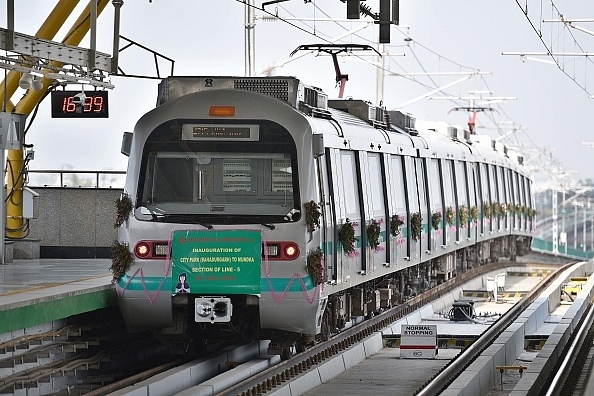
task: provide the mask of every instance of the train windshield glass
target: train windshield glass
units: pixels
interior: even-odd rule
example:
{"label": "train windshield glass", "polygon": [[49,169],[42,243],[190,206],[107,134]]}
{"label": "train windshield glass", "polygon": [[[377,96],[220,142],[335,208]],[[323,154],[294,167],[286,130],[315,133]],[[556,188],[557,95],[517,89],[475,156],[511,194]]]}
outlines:
{"label": "train windshield glass", "polygon": [[288,214],[295,208],[299,208],[296,190],[297,179],[295,151],[291,146],[281,142],[271,143],[255,142],[251,143],[223,142],[212,143],[198,142],[170,142],[163,144],[147,143],[143,157],[141,185],[140,210],[137,214],[138,219],[154,220],[163,217],[173,221],[177,215],[180,222],[195,221],[212,223],[243,222],[260,222],[287,221]]}

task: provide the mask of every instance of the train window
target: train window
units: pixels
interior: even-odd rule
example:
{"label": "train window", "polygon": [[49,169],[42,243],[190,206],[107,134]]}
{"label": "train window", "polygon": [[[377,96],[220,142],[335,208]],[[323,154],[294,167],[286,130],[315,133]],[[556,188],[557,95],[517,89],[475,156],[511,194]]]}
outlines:
{"label": "train window", "polygon": [[460,206],[464,205],[468,209],[468,198],[467,179],[465,169],[465,163],[461,161],[455,161],[456,173],[456,183],[457,191],[458,205]]}
{"label": "train window", "polygon": [[191,202],[193,197],[191,178],[193,170],[193,161],[186,158],[160,158],[156,156],[152,158],[153,178],[151,197],[153,201],[168,201]]}
{"label": "train window", "polygon": [[208,152],[197,153],[181,152],[156,152],[149,156],[143,191],[142,202],[144,206],[157,206],[162,214],[204,214],[245,215],[286,215],[290,209],[294,207],[293,184],[293,168],[290,154],[274,153],[254,153]]}
{"label": "train window", "polygon": [[467,177],[469,198],[470,199],[469,203],[470,207],[476,207],[476,190],[474,172],[474,168],[471,163],[467,163],[465,168]]}
{"label": "train window", "polygon": [[425,163],[423,158],[415,159],[417,170],[417,175],[419,195],[420,208],[424,211],[428,210],[427,209],[427,199],[426,184],[425,167]]}
{"label": "train window", "polygon": [[442,212],[443,205],[442,201],[441,186],[441,180],[439,176],[439,160],[435,159],[430,159],[428,162],[428,171],[429,189],[430,203],[432,212],[436,210]]}
{"label": "train window", "polygon": [[391,183],[393,190],[392,192],[393,196],[391,212],[392,215],[396,214],[400,215],[406,213],[406,203],[405,188],[403,171],[402,162],[402,156],[391,156],[391,177],[392,183]]}
{"label": "train window", "polygon": [[496,187],[496,173],[495,166],[490,164],[489,169],[489,184],[490,194],[494,202],[498,202],[501,203],[500,198],[498,195],[498,191]]}
{"label": "train window", "polygon": [[415,213],[419,211],[418,194],[418,189],[417,185],[415,165],[414,158],[406,156],[404,159],[404,170],[406,177],[406,183],[408,199],[409,207],[409,213],[411,214]]}
{"label": "train window", "polygon": [[501,167],[500,170],[501,176],[500,180],[501,180],[500,188],[504,191],[501,200],[502,202],[513,203],[513,185],[512,181],[513,179],[507,169]]}
{"label": "train window", "polygon": [[384,216],[384,199],[383,178],[381,168],[381,158],[379,154],[369,153],[368,155],[369,177],[368,183],[370,187],[371,195],[372,210],[374,216]]}
{"label": "train window", "polygon": [[489,193],[489,175],[487,169],[487,164],[481,163],[479,167],[479,176],[478,180],[480,181],[481,189],[481,194],[482,200],[485,205],[491,205],[491,196]]}
{"label": "train window", "polygon": [[450,207],[455,208],[454,188],[453,181],[453,160],[446,160],[444,164],[443,173],[444,192],[445,202],[445,208]]}
{"label": "train window", "polygon": [[343,187],[343,193],[345,198],[346,210],[346,216],[359,215],[359,201],[358,188],[356,188],[358,178],[355,172],[355,167],[354,152],[346,151],[341,151],[342,178],[341,182]]}

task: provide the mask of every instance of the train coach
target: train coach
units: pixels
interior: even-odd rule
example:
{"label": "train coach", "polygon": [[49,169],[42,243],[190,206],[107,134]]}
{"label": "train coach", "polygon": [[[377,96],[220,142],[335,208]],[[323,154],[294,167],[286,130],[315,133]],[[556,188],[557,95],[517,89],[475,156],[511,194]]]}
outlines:
{"label": "train coach", "polygon": [[152,329],[175,350],[185,351],[219,338],[270,339],[270,348],[286,355],[302,349],[450,278],[466,269],[505,257],[512,259],[529,251],[535,212],[530,180],[521,156],[488,138],[442,122],[416,122],[410,114],[382,109],[360,100],[329,100],[325,93],[292,77],[168,77],[159,84],[157,107],[140,118],[133,132],[123,134],[122,153],[129,156],[125,190],[118,202],[118,239],[112,248],[114,276],[121,310],[129,329]]}

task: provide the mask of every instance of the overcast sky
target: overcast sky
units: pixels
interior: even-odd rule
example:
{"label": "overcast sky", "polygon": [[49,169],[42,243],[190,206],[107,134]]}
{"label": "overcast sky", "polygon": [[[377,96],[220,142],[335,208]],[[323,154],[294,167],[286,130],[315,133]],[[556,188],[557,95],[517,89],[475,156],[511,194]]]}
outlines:
{"label": "overcast sky", "polygon": [[[470,105],[466,100],[439,100],[435,96],[468,97],[473,92],[490,90],[492,97],[516,97],[503,103],[486,106],[496,110],[477,114],[477,132],[495,138],[516,128],[503,142],[522,151],[529,164],[540,169],[551,167],[575,173],[574,179],[594,179],[593,149],[580,143],[594,141],[591,127],[594,123],[592,74],[594,66],[587,57],[559,57],[563,71],[555,65],[501,53],[506,52],[544,52],[546,46],[555,52],[594,52],[594,37],[581,31],[543,20],[559,19],[559,11],[567,19],[594,18],[594,4],[589,0],[553,3],[543,0],[401,0],[400,27],[392,27],[390,44],[385,46],[384,104],[388,109],[399,108],[421,119],[440,120],[453,124],[466,125],[469,113],[450,110]],[[121,12],[121,34],[175,61],[174,75],[244,75],[244,4],[235,0],[125,0]],[[110,94],[109,119],[85,120],[51,119],[48,97],[41,105],[27,136],[27,142],[35,145],[35,160],[29,165],[33,169],[45,169],[126,170],[127,158],[120,154],[121,133],[132,130],[137,119],[155,106],[158,80],[115,77],[111,80],[116,87]],[[261,18],[272,14],[282,18],[346,18],[346,4],[338,0],[321,0],[305,3],[301,0],[291,0],[256,10],[256,73],[297,76],[308,84],[322,88],[332,99],[338,95],[331,57],[310,54],[287,61],[291,52],[299,45],[325,43],[363,24],[356,22],[271,21]],[[341,71],[349,75],[344,96],[376,102],[376,58],[369,53],[341,58]],[[20,0],[16,2],[16,31],[34,35],[56,2],[47,0]],[[152,54],[128,48],[120,54],[120,65],[127,74],[156,75]],[[98,51],[112,53],[113,7],[110,2],[98,20]],[[425,72],[437,73],[470,72],[474,70],[489,74],[477,75],[434,96],[401,106],[464,76],[459,74],[423,76],[409,74]],[[377,26],[371,25],[337,42],[377,45]],[[87,2],[83,0],[54,41],[61,41]],[[0,2],[0,26],[6,27],[6,0]],[[378,11],[379,0],[365,1],[374,13]],[[594,23],[581,22],[576,26],[594,31]],[[162,76],[168,74],[170,65],[164,62],[160,66]],[[17,103],[24,91],[19,90],[11,99]],[[73,84],[67,89],[82,89]],[[550,62],[551,58],[537,57]]]}

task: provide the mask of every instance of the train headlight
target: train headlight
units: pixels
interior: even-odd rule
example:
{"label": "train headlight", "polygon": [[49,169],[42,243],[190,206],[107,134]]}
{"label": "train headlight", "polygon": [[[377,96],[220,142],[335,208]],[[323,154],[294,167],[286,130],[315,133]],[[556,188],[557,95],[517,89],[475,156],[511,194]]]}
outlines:
{"label": "train headlight", "polygon": [[134,251],[136,256],[140,258],[145,258],[149,256],[150,252],[150,245],[146,242],[140,242],[136,244]]}
{"label": "train headlight", "polygon": [[284,255],[285,255],[287,259],[295,259],[299,254],[300,253],[299,248],[296,244],[292,243],[289,243],[284,246]]}
{"label": "train headlight", "polygon": [[143,259],[149,259],[162,260],[168,256],[169,250],[169,243],[166,241],[142,240],[137,242],[134,248],[134,253],[138,258]]}

